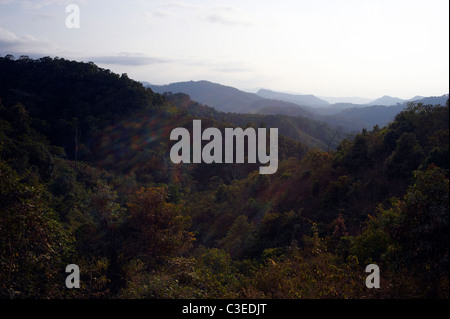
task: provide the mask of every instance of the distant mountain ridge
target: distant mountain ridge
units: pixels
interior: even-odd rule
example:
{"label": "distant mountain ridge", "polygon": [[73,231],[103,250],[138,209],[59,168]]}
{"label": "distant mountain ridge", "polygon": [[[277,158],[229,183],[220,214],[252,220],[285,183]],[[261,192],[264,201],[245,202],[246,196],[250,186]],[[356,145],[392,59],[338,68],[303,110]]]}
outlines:
{"label": "distant mountain ridge", "polygon": [[373,101],[369,103],[366,104],[369,105],[379,105],[388,106],[395,105],[399,103],[403,103],[408,100],[404,100],[396,97],[393,97],[385,95],[386,96],[384,96]]}
{"label": "distant mountain ridge", "polygon": [[355,96],[347,97],[332,97],[324,96],[320,96],[318,97],[332,104],[341,103],[361,104],[365,104],[369,103],[373,101],[373,99]]}
{"label": "distant mountain ridge", "polygon": [[422,103],[426,105],[428,104],[435,105],[445,105],[445,104],[449,97],[449,94],[445,94],[441,96],[422,97],[421,99],[415,100],[413,101],[417,103]]}
{"label": "distant mountain ridge", "polygon": [[338,125],[352,132],[359,131],[363,128],[370,129],[375,125],[384,126],[394,119],[395,115],[407,108],[407,102],[412,102],[436,105],[445,105],[449,94],[435,97],[427,97],[417,96],[408,100],[392,97],[386,95],[367,104],[345,103],[336,103],[332,104],[313,95],[290,94],[261,89],[254,93],[245,92],[235,88],[207,81],[189,81],[187,82],[179,82],[166,85],[153,85],[146,82],[142,82],[145,87],[149,87],[156,93],[162,94],[166,92],[188,94],[191,99],[200,103],[214,108],[218,111],[245,114],[257,113],[262,114],[276,114],[305,117],[326,122],[332,125]]}
{"label": "distant mountain ridge", "polygon": [[303,116],[309,117],[314,116],[300,106],[292,102],[265,98],[253,93],[244,92],[235,88],[207,81],[188,81],[186,82],[178,82],[165,85],[154,85],[147,83],[142,83],[147,87],[151,88],[153,92],[162,94],[167,92],[176,93],[183,93],[189,95],[191,99],[214,108],[223,112],[248,113],[255,113],[262,109],[269,107],[282,108],[294,107],[298,109]]}
{"label": "distant mountain ridge", "polygon": [[143,84],[151,89],[156,93],[162,94],[166,92],[179,93],[184,93],[189,95],[192,99],[201,103],[215,108],[220,111],[229,112],[252,113],[257,107],[251,106],[255,103],[263,100],[263,98],[253,93],[244,92],[232,87],[227,86],[207,81],[189,81],[185,82],[178,82],[165,85],[161,85]]}
{"label": "distant mountain ridge", "polygon": [[412,98],[407,100],[389,96],[386,95],[371,102],[366,104],[372,106],[377,105],[388,106],[392,106],[398,104],[404,104],[408,102],[414,102],[419,103],[436,105],[439,104],[444,105],[446,101],[448,98],[448,94],[445,94],[441,96],[423,97],[425,96],[416,96]]}
{"label": "distant mountain ridge", "polygon": [[321,107],[329,106],[330,103],[311,94],[309,95],[292,94],[277,92],[265,89],[260,89],[256,94],[259,96],[270,99],[280,100],[282,101],[289,102],[304,106]]}

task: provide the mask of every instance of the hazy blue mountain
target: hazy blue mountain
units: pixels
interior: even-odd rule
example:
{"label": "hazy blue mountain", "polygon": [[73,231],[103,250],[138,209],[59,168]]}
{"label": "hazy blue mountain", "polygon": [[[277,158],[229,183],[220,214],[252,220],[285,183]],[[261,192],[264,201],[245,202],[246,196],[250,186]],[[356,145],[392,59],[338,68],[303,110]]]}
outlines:
{"label": "hazy blue mountain", "polygon": [[258,108],[252,104],[254,103],[263,100],[263,98],[253,93],[244,92],[232,87],[206,81],[190,81],[186,82],[179,82],[166,85],[145,85],[157,93],[163,93],[167,92],[188,94],[192,99],[201,103],[215,108],[220,111],[226,112],[249,113],[253,113]]}
{"label": "hazy blue mountain", "polygon": [[[280,114],[292,116],[306,116],[317,120],[321,120],[333,125],[338,125],[350,131],[359,131],[364,128],[368,129],[372,129],[375,124],[381,127],[386,125],[394,119],[396,115],[407,107],[407,101],[390,106],[378,105],[359,105],[348,103],[341,103],[333,104],[325,108],[306,108],[303,110],[293,107],[279,108],[269,107],[259,110],[259,113],[266,114]],[[434,105],[445,105],[448,98],[448,94],[438,97],[426,97],[413,102]],[[305,110],[312,114],[305,113]]]}
{"label": "hazy blue mountain", "polygon": [[322,116],[324,117],[321,118],[329,124],[338,125],[352,131],[359,131],[365,128],[370,130],[376,125],[381,127],[386,125],[392,121],[398,113],[405,109],[407,105],[405,103],[401,104],[398,104],[389,106],[377,105],[362,107],[347,108],[335,114]]}
{"label": "hazy blue mountain", "polygon": [[448,98],[448,94],[444,94],[446,95],[438,96],[427,97],[421,96],[416,96],[410,99],[406,100],[394,97],[386,96],[384,96],[369,103],[366,104],[369,105],[379,105],[390,106],[398,104],[396,103],[404,104],[408,102],[413,102],[426,104],[437,105],[439,104],[444,106]]}
{"label": "hazy blue mountain", "polygon": [[277,92],[265,89],[260,89],[256,94],[264,98],[278,100],[297,104],[303,106],[320,107],[324,107],[329,106],[330,103],[317,97],[313,95],[308,95],[292,94]]}
{"label": "hazy blue mountain", "polygon": [[353,97],[326,97],[320,96],[318,97],[332,104],[337,104],[348,103],[356,105],[361,105],[369,103],[373,101],[373,99],[355,96]]}
{"label": "hazy blue mountain", "polygon": [[303,116],[311,117],[314,115],[297,104],[273,99],[264,98],[255,94],[242,91],[235,88],[207,81],[191,81],[187,82],[179,82],[166,85],[153,85],[143,82],[144,86],[149,87],[156,93],[162,93],[168,92],[177,93],[183,93],[189,95],[191,99],[214,108],[219,111],[225,112],[246,113],[256,113],[265,108],[290,108],[294,107],[298,109],[298,113]]}
{"label": "hazy blue mountain", "polygon": [[385,95],[386,96],[384,96],[373,101],[369,103],[366,104],[369,105],[377,105],[388,106],[395,105],[398,103],[403,103],[407,101],[407,100],[402,99]]}
{"label": "hazy blue mountain", "polygon": [[[360,105],[349,108],[341,109],[332,109],[328,108],[314,109],[319,112],[314,113],[310,112],[311,116],[306,116],[312,119],[322,121],[334,126],[340,126],[351,132],[360,131],[364,128],[369,129],[376,125],[383,126],[392,121],[396,115],[406,107],[406,104],[399,104],[391,106],[383,106],[379,105],[371,106],[366,106]],[[298,108],[292,107],[282,108],[268,107],[260,110],[258,113],[265,114],[277,114],[291,116],[305,116],[304,113],[301,113]]]}
{"label": "hazy blue mountain", "polygon": [[[446,94],[438,97],[425,97],[417,96],[407,101],[388,106],[382,105],[376,105],[366,106],[362,105],[345,108],[334,114],[325,114],[320,118],[330,124],[338,125],[346,128],[350,130],[361,130],[362,128],[371,129],[375,124],[381,127],[386,125],[394,119],[396,115],[405,109],[410,101],[414,101],[416,103],[422,103],[426,105],[430,104],[433,105],[445,105],[450,95]],[[348,107],[352,105],[344,105]],[[331,107],[338,105],[334,104]]]}
{"label": "hazy blue mountain", "polygon": [[420,100],[425,98],[427,97],[421,96],[416,96],[408,100],[411,101],[415,101]]}
{"label": "hazy blue mountain", "polygon": [[414,100],[414,102],[419,103],[435,105],[441,104],[439,105],[445,105],[449,97],[449,94],[445,94],[441,96],[423,97],[420,99]]}
{"label": "hazy blue mountain", "polygon": [[394,119],[395,115],[407,107],[409,101],[419,103],[436,105],[437,104],[445,105],[448,98],[448,94],[438,97],[428,97],[416,96],[410,100],[406,100],[388,96],[384,96],[367,104],[341,103],[331,104],[312,95],[299,95],[282,93],[261,89],[255,94],[242,91],[235,88],[207,81],[190,81],[174,83],[167,85],[152,85],[143,81],[144,86],[149,87],[156,93],[163,93],[167,92],[187,94],[193,100],[222,112],[270,114],[277,114],[290,116],[303,117],[326,122],[332,125],[338,125],[350,131],[359,131],[363,128],[370,129],[375,125],[384,126]]}

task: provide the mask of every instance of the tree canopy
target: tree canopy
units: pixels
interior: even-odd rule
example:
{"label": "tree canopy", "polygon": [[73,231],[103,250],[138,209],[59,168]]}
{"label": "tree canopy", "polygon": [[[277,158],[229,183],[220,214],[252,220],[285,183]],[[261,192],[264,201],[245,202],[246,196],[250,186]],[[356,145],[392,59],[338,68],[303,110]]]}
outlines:
{"label": "tree canopy", "polygon": [[[56,58],[39,59],[0,57],[0,297],[5,298],[415,298],[449,298],[448,279],[449,103],[443,106],[412,104],[385,127],[376,127],[336,141],[336,148],[326,146],[333,133],[325,127],[284,116],[272,116],[221,114],[182,95],[159,95],[123,75],[114,74],[95,65]],[[193,118],[201,118],[204,124],[222,129],[233,126],[271,127],[278,124],[284,131],[279,140],[279,168],[274,175],[260,175],[255,164],[175,164],[170,161],[170,131],[176,127],[189,127]],[[382,289],[369,290],[364,286],[365,268],[370,262],[380,265]],[[64,285],[67,264],[78,264],[82,279],[80,289],[67,289]],[[307,144],[299,137],[317,136]]]}

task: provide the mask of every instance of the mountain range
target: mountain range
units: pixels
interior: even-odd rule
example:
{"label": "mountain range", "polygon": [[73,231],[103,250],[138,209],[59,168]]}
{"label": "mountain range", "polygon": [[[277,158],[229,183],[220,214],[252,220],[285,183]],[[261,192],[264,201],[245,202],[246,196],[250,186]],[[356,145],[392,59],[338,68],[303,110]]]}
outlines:
{"label": "mountain range", "polygon": [[314,95],[292,94],[273,91],[266,89],[260,89],[255,93],[245,92],[235,88],[207,81],[188,81],[172,83],[167,85],[153,85],[147,82],[142,82],[145,87],[149,87],[156,93],[162,94],[167,92],[176,93],[183,93],[189,95],[191,99],[212,107],[221,112],[246,113],[277,114],[306,117],[327,122],[327,123],[340,126],[351,132],[358,131],[364,128],[370,129],[375,125],[383,126],[389,123],[400,112],[407,107],[407,102],[412,102],[436,105],[445,105],[449,94],[435,97],[416,96],[408,100],[392,97],[386,95],[380,98],[365,104],[347,103],[331,103]]}
{"label": "mountain range", "polygon": [[256,94],[261,97],[269,99],[284,101],[294,103],[299,105],[315,107],[325,107],[330,105],[330,103],[313,95],[308,95],[292,94],[277,92],[265,89],[260,89]]}
{"label": "mountain range", "polygon": [[149,87],[156,93],[162,94],[167,92],[176,93],[184,93],[189,95],[192,99],[201,103],[215,108],[216,110],[224,112],[247,113],[255,113],[267,107],[275,106],[279,108],[300,107],[299,105],[292,102],[292,101],[269,99],[254,93],[245,92],[232,87],[219,84],[207,81],[189,81],[173,83],[168,85],[152,85],[143,81],[144,86]]}

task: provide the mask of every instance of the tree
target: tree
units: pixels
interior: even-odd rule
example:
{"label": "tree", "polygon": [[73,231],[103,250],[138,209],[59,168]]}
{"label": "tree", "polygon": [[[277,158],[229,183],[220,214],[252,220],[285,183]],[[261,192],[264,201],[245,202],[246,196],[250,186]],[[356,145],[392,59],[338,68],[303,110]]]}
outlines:
{"label": "tree", "polygon": [[413,170],[417,169],[422,160],[424,155],[421,147],[418,142],[414,133],[404,132],[397,141],[397,145],[395,151],[390,155],[386,161],[386,165],[389,176],[409,176]]}
{"label": "tree", "polygon": [[44,192],[42,185],[30,186],[22,183],[16,172],[3,162],[0,162],[0,283],[0,298],[61,298],[64,294],[63,288],[64,278],[61,269],[73,262],[73,238],[56,219],[54,212],[47,205],[48,194]]}
{"label": "tree", "polygon": [[392,212],[398,215],[398,225],[385,225],[385,230],[399,243],[395,259],[421,280],[421,285],[426,297],[442,297],[442,293],[446,294],[448,299],[448,283],[446,292],[439,289],[442,279],[448,278],[449,262],[449,180],[446,172],[442,168],[432,167],[424,171],[415,171],[415,183],[409,189],[401,201],[391,208]]}
{"label": "tree", "polygon": [[248,222],[247,216],[241,215],[235,219],[234,223],[229,229],[225,237],[219,241],[219,245],[225,250],[229,253],[232,258],[238,258],[243,256],[251,247],[254,243],[254,237],[255,227],[252,223]]}
{"label": "tree", "polygon": [[370,219],[367,230],[355,239],[355,243],[352,249],[352,253],[359,256],[360,260],[372,260],[384,263],[393,272],[400,274],[406,273],[411,283],[406,284],[400,281],[398,276],[392,275],[393,285],[397,287],[406,286],[405,294],[417,297],[437,298],[448,297],[449,293],[448,282],[449,258],[449,236],[448,232],[449,220],[449,179],[445,170],[436,167],[432,167],[424,171],[414,171],[415,182],[401,199],[392,198],[392,207],[386,209],[381,206],[379,208],[379,215]]}
{"label": "tree", "polygon": [[134,196],[128,205],[129,213],[129,224],[126,232],[129,232],[130,237],[124,248],[127,255],[134,258],[140,258],[151,264],[172,257],[180,255],[190,248],[195,236],[187,230],[190,226],[190,218],[182,214],[181,205],[166,202],[168,195],[167,187],[151,187],[149,188],[141,188]]}

